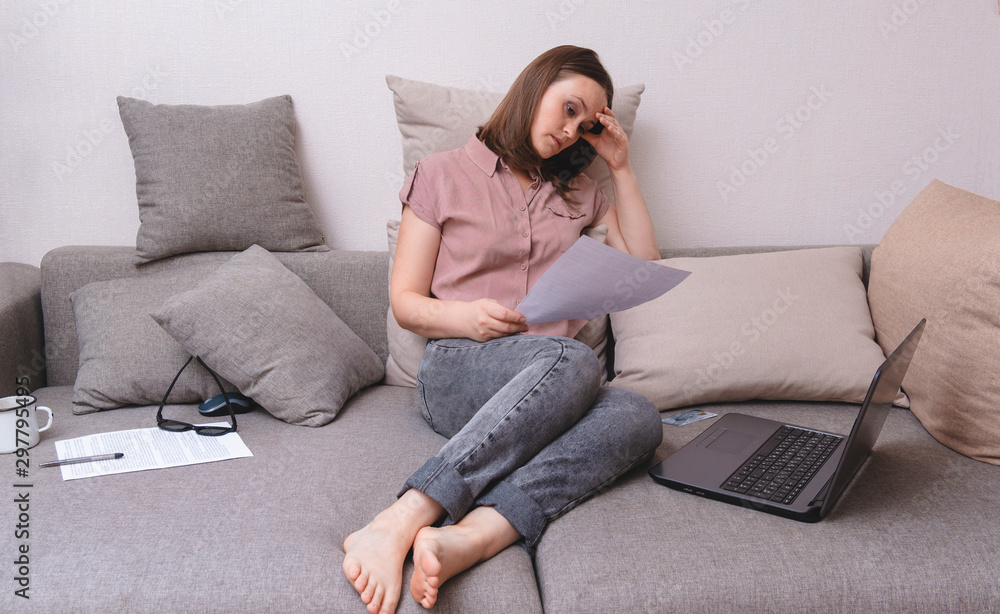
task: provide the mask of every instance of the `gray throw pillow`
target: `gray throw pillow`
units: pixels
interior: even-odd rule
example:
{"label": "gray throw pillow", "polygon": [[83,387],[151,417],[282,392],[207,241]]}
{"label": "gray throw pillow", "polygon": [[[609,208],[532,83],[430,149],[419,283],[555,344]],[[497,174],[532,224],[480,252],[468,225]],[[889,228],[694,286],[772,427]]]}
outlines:
{"label": "gray throw pillow", "polygon": [[[76,322],[79,350],[79,367],[74,386],[73,413],[82,414],[129,405],[151,405],[160,403],[172,379],[191,355],[149,317],[149,311],[177,292],[192,288],[219,265],[198,265],[181,267],[145,276],[92,282],[70,294]],[[171,393],[171,402],[200,402],[218,394],[218,387],[204,368],[195,364],[185,369]]]}
{"label": "gray throw pillow", "polygon": [[382,379],[385,370],[380,359],[303,281],[263,248],[252,246],[211,273],[194,289],[172,296],[151,313],[152,317],[191,354],[200,357],[206,364],[273,415],[289,423],[320,427],[333,420],[346,401],[359,390]]}
{"label": "gray throw pillow", "polygon": [[241,251],[256,243],[271,251],[326,251],[323,234],[308,206],[294,146],[295,120],[290,96],[284,95],[245,105],[204,106],[190,105],[155,105],[146,101],[119,96],[117,100],[121,118],[133,156],[140,221],[136,242],[138,261],[146,262],[181,253],[204,251]]}

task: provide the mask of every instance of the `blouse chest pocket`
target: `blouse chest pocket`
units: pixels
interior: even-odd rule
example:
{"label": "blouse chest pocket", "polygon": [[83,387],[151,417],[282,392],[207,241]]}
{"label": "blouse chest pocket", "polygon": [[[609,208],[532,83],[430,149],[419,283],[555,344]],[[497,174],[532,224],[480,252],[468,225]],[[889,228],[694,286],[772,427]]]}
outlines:
{"label": "blouse chest pocket", "polygon": [[558,218],[562,218],[568,220],[576,220],[583,217],[585,213],[582,209],[568,204],[563,201],[558,203],[554,202],[546,203],[545,206],[546,210]]}
{"label": "blouse chest pocket", "polygon": [[545,203],[545,216],[548,220],[547,227],[551,229],[553,240],[553,246],[557,249],[559,254],[565,253],[579,238],[588,220],[586,211],[582,207],[565,204],[560,197],[559,201]]}

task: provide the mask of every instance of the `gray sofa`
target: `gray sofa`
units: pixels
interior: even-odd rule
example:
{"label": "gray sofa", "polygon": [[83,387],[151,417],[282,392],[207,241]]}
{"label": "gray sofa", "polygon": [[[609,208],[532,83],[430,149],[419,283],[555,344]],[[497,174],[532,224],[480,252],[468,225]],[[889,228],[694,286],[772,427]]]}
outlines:
{"label": "gray sofa", "polygon": [[[55,457],[54,441],[88,434],[154,426],[156,407],[131,407],[83,415],[72,414],[71,403],[78,356],[75,322],[68,294],[92,281],[139,275],[194,262],[224,262],[232,253],[201,253],[169,258],[136,269],[132,247],[64,247],[48,253],[38,268],[0,264],[0,392],[7,396],[24,381],[55,414],[53,426],[30,452],[30,476],[16,479],[12,454],[0,459],[7,484],[30,482],[30,538],[17,540],[13,529],[20,516],[9,495],[2,506],[4,571],[0,612],[365,612],[363,604],[341,573],[343,539],[391,502],[404,479],[444,443],[421,419],[413,389],[376,384],[355,395],[331,424],[317,428],[289,425],[260,410],[239,417],[239,431],[253,458],[63,482],[58,469],[41,469],[37,464]],[[804,524],[674,491],[653,483],[643,467],[550,525],[533,559],[518,545],[446,583],[435,610],[441,612],[894,612],[994,612],[1000,609],[1000,468],[956,454],[933,439],[908,410],[893,408],[870,463],[823,522]],[[332,251],[323,253],[278,253],[278,258],[305,281],[384,361],[386,357],[387,253]],[[858,409],[850,403],[752,402],[708,406],[713,413],[742,412],[846,433]],[[666,426],[654,464],[701,432],[712,420],[678,428]],[[15,595],[18,549],[27,543],[29,601]],[[749,251],[712,249],[664,252],[665,256],[706,256]],[[420,611],[404,587],[399,612]]]}

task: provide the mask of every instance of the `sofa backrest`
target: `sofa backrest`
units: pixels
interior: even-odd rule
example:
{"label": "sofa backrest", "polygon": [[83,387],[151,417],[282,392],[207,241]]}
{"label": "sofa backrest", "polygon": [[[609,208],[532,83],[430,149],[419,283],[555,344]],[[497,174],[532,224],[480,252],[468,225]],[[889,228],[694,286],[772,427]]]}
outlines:
{"label": "sofa backrest", "polygon": [[[41,266],[47,381],[49,386],[71,385],[75,382],[79,357],[75,319],[69,294],[90,282],[146,275],[180,266],[209,263],[223,264],[236,252],[211,252],[186,254],[136,266],[134,247],[67,246],[55,249],[44,256]],[[332,251],[324,252],[290,253],[275,252],[275,256],[287,267],[302,278],[375,352],[385,363],[388,353],[386,334],[386,315],[388,307],[388,252]],[[707,257],[799,249],[787,246],[662,249],[662,257]],[[867,284],[872,245],[860,246],[864,257],[863,281]]]}
{"label": "sofa backrest", "polygon": [[[68,246],[55,249],[44,256],[41,265],[47,382],[49,386],[71,385],[75,382],[79,357],[75,319],[69,294],[91,282],[145,275],[180,266],[210,263],[223,264],[237,252],[208,252],[181,255],[137,266],[135,262],[135,248],[129,247]],[[285,266],[298,275],[369,345],[384,362],[388,355],[386,336],[386,316],[388,305],[388,252],[338,251],[332,250],[327,252],[273,253]]]}

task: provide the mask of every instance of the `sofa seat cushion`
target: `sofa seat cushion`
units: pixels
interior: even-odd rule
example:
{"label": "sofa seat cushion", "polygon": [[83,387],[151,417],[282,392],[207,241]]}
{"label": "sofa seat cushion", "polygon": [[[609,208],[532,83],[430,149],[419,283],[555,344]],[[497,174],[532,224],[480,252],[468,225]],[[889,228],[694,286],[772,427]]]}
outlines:
{"label": "sofa seat cushion", "polygon": [[[349,400],[333,424],[309,430],[282,422],[260,409],[240,416],[238,432],[254,455],[250,458],[62,482],[59,469],[37,469],[37,463],[56,458],[54,441],[102,432],[155,426],[156,406],[78,416],[71,413],[72,386],[44,388],[36,392],[40,404],[54,409],[53,425],[31,452],[31,612],[58,612],[74,610],[93,612],[364,612],[363,604],[342,573],[342,541],[392,502],[405,479],[441,446],[444,440],[422,421],[413,389],[385,386],[370,387]],[[524,549],[515,545],[488,562],[448,582],[434,612],[541,612],[531,561]],[[200,421],[195,405],[166,406],[171,415]],[[412,613],[425,611],[405,592],[398,612]],[[13,529],[0,545],[6,553],[17,551]],[[404,574],[407,586],[413,565],[408,562]]]}
{"label": "sofa seat cushion", "polygon": [[[909,411],[893,407],[871,458],[825,520],[815,524],[802,523],[669,489],[639,471],[550,525],[538,546],[536,568],[546,614],[589,612],[944,612],[995,610],[1000,604],[1000,561],[1000,528],[990,512],[1000,506],[1000,470],[964,457],[934,441]],[[859,406],[835,403],[760,402],[703,406],[718,415],[735,411],[846,434]],[[707,420],[682,427],[664,426],[664,440],[650,464],[655,464],[715,422]]]}

